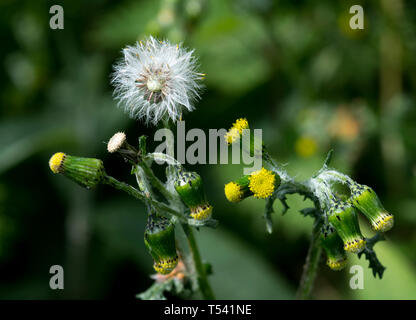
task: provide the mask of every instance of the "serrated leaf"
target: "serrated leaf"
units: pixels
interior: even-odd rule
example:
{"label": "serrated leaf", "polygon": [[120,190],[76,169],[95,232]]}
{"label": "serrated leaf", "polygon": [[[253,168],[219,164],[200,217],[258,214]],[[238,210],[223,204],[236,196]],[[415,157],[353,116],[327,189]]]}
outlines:
{"label": "serrated leaf", "polygon": [[376,243],[385,239],[383,235],[380,232],[373,237],[369,239],[367,239],[366,248],[357,255],[360,259],[363,253],[364,254],[366,259],[369,261],[369,268],[372,269],[373,276],[376,278],[377,274],[381,280],[382,279],[384,271],[385,271],[386,267],[384,267],[378,259],[376,254],[373,248]]}

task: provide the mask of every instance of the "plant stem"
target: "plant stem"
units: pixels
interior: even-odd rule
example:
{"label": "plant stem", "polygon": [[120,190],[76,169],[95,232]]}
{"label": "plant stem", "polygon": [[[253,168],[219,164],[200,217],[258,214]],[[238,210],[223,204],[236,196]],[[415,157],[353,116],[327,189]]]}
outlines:
{"label": "plant stem", "polygon": [[168,191],[164,184],[157,178],[150,167],[144,161],[139,164],[140,166],[143,170],[149,181],[156,189],[160,191],[165,198],[169,201],[173,199],[173,198],[172,194]]}
{"label": "plant stem", "polygon": [[207,277],[205,267],[202,262],[198,247],[196,242],[192,228],[186,224],[182,224],[183,229],[187,238],[190,249],[191,250],[195,267],[197,279],[202,296],[206,300],[214,300],[215,298]]}
{"label": "plant stem", "polygon": [[103,183],[111,186],[117,189],[121,190],[138,199],[144,202],[150,201],[156,208],[161,209],[161,212],[165,211],[170,214],[179,218],[181,222],[186,222],[187,220],[181,213],[158,201],[147,198],[144,194],[135,188],[128,184],[121,182],[116,179],[112,177],[107,175],[104,179]]}
{"label": "plant stem", "polygon": [[297,293],[296,298],[302,300],[310,298],[310,295],[313,288],[314,282],[316,277],[321,256],[322,249],[319,242],[320,240],[320,231],[321,223],[315,223],[309,248],[301,279],[299,287]]}

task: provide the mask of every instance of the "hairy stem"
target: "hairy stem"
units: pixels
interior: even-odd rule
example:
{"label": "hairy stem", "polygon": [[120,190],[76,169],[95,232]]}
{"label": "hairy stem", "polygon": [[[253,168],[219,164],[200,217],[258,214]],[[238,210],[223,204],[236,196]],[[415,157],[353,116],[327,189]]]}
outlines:
{"label": "hairy stem", "polygon": [[168,200],[172,200],[173,198],[172,194],[168,191],[164,184],[157,178],[150,167],[144,161],[139,164],[140,166],[143,170],[150,183]]}
{"label": "hairy stem", "polygon": [[179,218],[183,222],[187,222],[187,218],[184,218],[183,214],[158,201],[147,198],[144,194],[135,188],[128,184],[121,182],[116,179],[112,177],[107,175],[104,179],[103,183],[111,186],[117,189],[121,190],[138,199],[146,203],[148,201],[157,208],[170,214]]}
{"label": "hairy stem", "polygon": [[204,299],[209,300],[214,300],[215,298],[212,290],[208,280],[204,264],[202,262],[198,247],[196,241],[193,231],[187,224],[182,224],[183,229],[186,235],[190,249],[192,253],[193,259],[195,266],[196,274],[199,288]]}
{"label": "hairy stem", "polygon": [[321,256],[322,249],[319,242],[320,240],[320,231],[321,223],[315,223],[309,248],[301,279],[296,298],[302,300],[310,298],[311,293],[317,273]]}

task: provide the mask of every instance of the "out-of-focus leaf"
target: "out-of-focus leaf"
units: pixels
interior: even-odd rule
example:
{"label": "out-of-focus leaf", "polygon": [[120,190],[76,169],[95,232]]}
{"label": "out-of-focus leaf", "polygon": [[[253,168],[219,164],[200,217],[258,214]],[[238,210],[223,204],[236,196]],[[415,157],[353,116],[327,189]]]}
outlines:
{"label": "out-of-focus leaf", "polygon": [[212,264],[213,268],[213,275],[209,276],[217,299],[288,299],[293,297],[294,293],[294,289],[288,284],[283,276],[269,264],[261,255],[257,253],[255,247],[248,246],[220,228],[215,230],[204,229],[197,233],[197,240],[204,259]]}
{"label": "out-of-focus leaf", "polygon": [[200,61],[204,71],[208,73],[206,79],[206,83],[210,86],[229,94],[241,94],[259,84],[267,78],[270,70],[263,56],[263,52],[261,47],[265,40],[265,33],[260,22],[254,17],[250,15],[235,15],[228,1],[219,0],[209,1],[209,12],[207,12],[207,16],[193,35],[191,43],[200,57]]}
{"label": "out-of-focus leaf", "polygon": [[152,268],[153,262],[144,245],[144,230],[146,223],[147,215],[145,210],[141,203],[135,200],[125,199],[122,201],[106,201],[103,206],[98,207],[93,217],[93,223],[103,249],[112,257],[128,257],[134,261],[150,274],[153,270]]}
{"label": "out-of-focus leaf", "polygon": [[90,33],[89,38],[92,42],[104,47],[121,48],[134,41],[139,40],[138,38],[144,36],[149,24],[153,20],[157,13],[160,6],[160,0],[147,0],[145,1],[138,1],[132,2],[127,5],[122,5],[117,8],[110,11],[100,19],[96,26]]}
{"label": "out-of-focus leaf", "polygon": [[38,119],[32,119],[32,123],[28,125],[28,122],[18,123],[8,123],[0,124],[0,137],[2,147],[0,150],[0,174],[28,158],[37,152],[48,147],[57,145],[66,141],[71,140],[70,129],[64,126],[56,127],[58,126],[44,126],[45,121]]}

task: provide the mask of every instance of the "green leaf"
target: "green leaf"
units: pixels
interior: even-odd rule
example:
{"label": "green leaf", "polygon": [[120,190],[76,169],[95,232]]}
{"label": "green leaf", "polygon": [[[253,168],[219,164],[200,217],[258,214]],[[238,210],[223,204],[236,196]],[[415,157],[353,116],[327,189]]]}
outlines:
{"label": "green leaf", "polygon": [[374,245],[379,241],[381,241],[385,240],[384,235],[378,232],[375,236],[367,240],[365,249],[361,252],[357,254],[360,259],[363,253],[364,254],[366,259],[369,261],[369,268],[372,269],[373,275],[376,279],[377,274],[381,280],[382,276],[383,278],[383,274],[386,268],[384,267],[378,259],[376,254],[374,250],[373,249]]}

